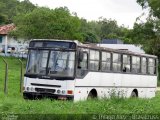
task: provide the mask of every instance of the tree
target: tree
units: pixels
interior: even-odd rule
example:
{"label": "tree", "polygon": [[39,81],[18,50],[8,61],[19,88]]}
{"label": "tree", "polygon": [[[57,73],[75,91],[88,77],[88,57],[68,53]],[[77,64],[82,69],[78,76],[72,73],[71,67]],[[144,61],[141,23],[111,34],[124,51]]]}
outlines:
{"label": "tree", "polygon": [[102,18],[98,21],[88,21],[84,19],[80,19],[77,17],[77,13],[73,13],[71,14],[67,7],[56,8],[55,10],[52,10],[48,8],[39,7],[34,5],[28,0],[22,0],[24,1],[16,0],[0,0],[0,25],[3,24],[13,23],[14,22],[16,26],[16,30],[11,33],[11,35],[22,37],[27,38],[25,39],[38,38],[45,38],[66,39],[77,39],[81,41],[88,42],[92,42],[96,43],[101,41],[101,39],[106,38],[119,38],[125,40],[126,43],[130,40],[126,38],[127,33],[126,35],[128,29],[125,28],[117,25],[117,22],[114,20],[103,18]]}
{"label": "tree", "polygon": [[8,23],[12,23],[13,21],[13,17],[19,14],[21,14],[26,13],[32,11],[35,7],[36,9],[36,6],[32,4],[29,0],[25,0],[21,2],[16,0],[0,0],[0,9],[1,13],[0,14],[1,18],[0,16],[1,20],[0,18],[1,22],[3,19],[3,23],[0,23],[1,24]]}
{"label": "tree", "polygon": [[142,44],[145,51],[148,53],[156,55],[160,58],[160,1],[158,0],[137,0],[137,1],[144,9],[146,8],[150,8],[150,14],[147,19],[147,22],[145,23],[137,23],[134,25],[133,36],[134,41],[136,41]]}
{"label": "tree", "polygon": [[0,14],[0,25],[5,24],[9,21],[6,20],[8,20],[7,16],[3,14]]}
{"label": "tree", "polygon": [[82,40],[82,37],[80,31],[79,33],[80,25],[80,21],[78,17],[74,16],[71,15],[68,9],[69,8],[63,7],[65,8],[57,8],[54,10],[47,8],[42,7],[44,8],[39,8],[35,9],[31,12],[25,14],[21,14],[15,17],[14,22],[18,28],[10,34],[28,39],[51,39],[70,39],[72,40],[77,39]]}
{"label": "tree", "polygon": [[81,19],[81,26],[80,31],[83,37],[83,41],[85,42],[96,43],[100,41],[100,36],[99,38],[98,34],[100,30],[100,27],[98,25],[96,21],[91,21],[89,22],[85,19]]}
{"label": "tree", "polygon": [[117,23],[117,21],[115,20],[103,18],[100,18],[98,22],[98,23],[100,27],[100,32],[98,33],[101,39],[120,39],[124,41],[126,43],[130,43],[131,39],[130,41],[129,35],[130,31],[127,27],[126,29],[122,24],[122,26],[118,26]]}
{"label": "tree", "polygon": [[135,23],[134,28],[132,32],[132,35],[133,43],[140,44],[144,45],[143,46],[143,48],[147,53],[152,54],[159,56],[160,54],[160,45],[159,36],[157,36],[157,31],[156,33],[155,28],[152,20],[149,20],[145,23],[143,23],[139,24]]}
{"label": "tree", "polygon": [[117,21],[110,19],[109,20],[105,18],[103,18],[99,20],[99,23],[101,27],[101,31],[100,35],[101,39],[106,38],[111,38],[109,37],[113,38],[111,37],[116,38],[117,38],[117,34],[118,28]]}
{"label": "tree", "polygon": [[152,16],[156,17],[160,19],[160,0],[137,0],[137,1],[144,9],[149,7],[150,9],[150,15],[154,15]]}

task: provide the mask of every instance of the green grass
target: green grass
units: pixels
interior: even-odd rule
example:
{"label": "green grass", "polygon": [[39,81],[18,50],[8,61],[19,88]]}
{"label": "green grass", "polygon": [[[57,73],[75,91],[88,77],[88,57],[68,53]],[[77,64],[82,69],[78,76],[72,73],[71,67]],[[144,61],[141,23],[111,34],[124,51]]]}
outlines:
{"label": "green grass", "polygon": [[0,112],[8,113],[23,114],[60,114],[109,114],[131,114],[135,113],[138,114],[145,113],[147,114],[152,113],[156,114],[160,113],[160,96],[158,93],[155,98],[149,99],[125,99],[121,98],[121,99],[116,98],[112,99],[92,100],[84,101],[77,102],[75,103],[71,101],[60,101],[47,99],[37,100],[24,100],[22,97],[18,96],[12,97],[1,95],[0,106]]}
{"label": "green grass", "polygon": [[160,80],[158,80],[157,85],[159,88],[160,86]]}
{"label": "green grass", "polygon": [[[156,114],[160,113],[160,93],[157,93],[155,98],[149,99],[134,99],[114,98],[110,99],[92,100],[76,102],[68,101],[60,101],[48,99],[36,100],[24,100],[22,96],[19,91],[20,79],[20,64],[17,59],[13,58],[6,58],[6,59],[9,64],[9,68],[8,87],[8,94],[4,95],[3,91],[4,85],[4,72],[5,66],[1,58],[0,59],[0,73],[1,71],[0,78],[0,113],[5,114],[57,114],[87,114],[138,114],[142,114],[140,113],[148,114],[153,113],[151,114]],[[23,60],[23,61],[25,65],[25,61]],[[25,71],[25,66],[24,69]]]}

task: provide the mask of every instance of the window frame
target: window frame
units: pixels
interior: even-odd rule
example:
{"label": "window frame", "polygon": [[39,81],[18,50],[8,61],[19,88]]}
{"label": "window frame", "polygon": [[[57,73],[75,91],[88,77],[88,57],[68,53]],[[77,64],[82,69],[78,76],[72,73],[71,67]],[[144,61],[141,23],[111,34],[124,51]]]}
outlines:
{"label": "window frame", "polygon": [[[101,51],[101,63],[100,62],[101,66],[101,71],[103,72],[112,71],[111,68],[112,64],[111,66],[112,62],[112,52],[108,51]],[[105,61],[102,60],[103,58],[102,59],[103,53],[111,55],[110,56],[110,61],[109,62]],[[109,64],[109,69],[103,70],[102,69],[102,63],[105,62],[107,63],[105,64],[109,63],[110,65]]]}
{"label": "window frame", "polygon": [[[112,52],[112,72],[118,73],[116,72],[122,72],[122,53],[114,52]],[[118,54],[118,58],[120,54],[120,63],[116,62],[113,62],[113,60],[114,54]],[[120,64],[120,70],[118,71],[117,69],[115,72],[114,67],[114,63],[117,63],[117,65]],[[117,58],[117,60],[118,60],[118,59]],[[118,68],[118,67],[117,66],[117,68]]]}
{"label": "window frame", "polygon": [[[157,75],[157,62],[155,61],[158,61],[154,58],[149,57],[147,63],[148,67],[147,65],[147,74],[150,75]],[[149,59],[152,59],[154,64],[155,65],[151,66],[149,64]],[[153,73],[149,73],[149,68],[152,67],[153,69]]]}
{"label": "window frame", "polygon": [[[95,72],[114,73],[128,74],[141,75],[151,75],[155,76],[157,73],[157,64],[155,65],[156,69],[155,67],[156,71],[156,74],[147,74],[149,73],[144,74],[140,71],[143,71],[140,69],[142,69],[141,65],[142,67],[141,63],[142,59],[140,58],[145,57],[148,61],[148,58],[151,58],[156,60],[157,63],[157,57],[155,56],[151,57],[153,56],[142,55],[144,54],[140,55],[142,54],[135,54],[131,52],[126,53],[128,52],[119,51],[115,50],[115,51],[108,49],[103,49],[105,48],[100,49],[95,47],[95,48],[87,46],[78,46],[79,48],[83,48],[88,49],[88,73],[89,71],[93,72],[91,71]],[[100,51],[99,52],[99,67],[98,65],[99,70],[91,70],[90,67],[90,50]],[[111,57],[110,70],[102,70],[102,52],[110,53],[111,56],[109,57]],[[120,71],[114,71],[113,68],[113,54],[115,53],[120,54],[121,56],[121,62]],[[126,72],[123,72],[123,55],[131,56],[130,57],[130,71]],[[134,56],[139,58],[139,66],[140,67],[136,67],[136,69],[138,68],[138,72],[133,72],[132,69],[132,57]]]}
{"label": "window frame", "polygon": [[[148,66],[147,62],[148,60],[147,59],[149,58],[142,56],[141,59],[141,74],[148,74]],[[145,69],[147,69],[145,71],[147,72],[143,73],[143,71],[142,71],[144,67],[142,66],[144,66],[143,63],[143,58],[147,60],[145,61],[146,63],[145,67],[146,65]]]}
{"label": "window frame", "polygon": [[[122,72],[125,73],[131,73],[132,67],[130,66],[132,66],[131,62],[132,64],[132,55],[128,54],[122,54]],[[125,63],[125,65],[129,65],[129,71],[125,70],[127,71],[124,71],[124,56],[130,57],[129,58],[129,64],[127,63]],[[128,61],[127,60],[127,62],[128,62]]]}
{"label": "window frame", "polygon": [[[88,56],[89,62],[89,66],[88,67],[90,68],[87,68],[91,71],[96,71],[96,72],[100,71],[100,66],[101,54],[100,56],[101,52],[102,51],[95,49],[89,49],[89,58]],[[94,51],[99,52],[99,60],[95,60],[91,59],[91,51]],[[97,69],[98,67],[97,71],[96,69],[92,70],[94,69],[91,69],[91,61],[92,61],[96,62],[94,61],[98,62],[98,66]]]}

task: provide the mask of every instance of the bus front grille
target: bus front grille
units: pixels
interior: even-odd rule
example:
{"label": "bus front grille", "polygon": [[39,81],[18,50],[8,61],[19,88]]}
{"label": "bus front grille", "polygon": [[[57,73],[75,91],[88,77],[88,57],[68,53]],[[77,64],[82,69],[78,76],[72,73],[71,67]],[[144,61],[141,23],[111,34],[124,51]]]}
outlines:
{"label": "bus front grille", "polygon": [[54,89],[50,89],[40,88],[35,88],[35,91],[42,93],[53,93],[57,90]]}

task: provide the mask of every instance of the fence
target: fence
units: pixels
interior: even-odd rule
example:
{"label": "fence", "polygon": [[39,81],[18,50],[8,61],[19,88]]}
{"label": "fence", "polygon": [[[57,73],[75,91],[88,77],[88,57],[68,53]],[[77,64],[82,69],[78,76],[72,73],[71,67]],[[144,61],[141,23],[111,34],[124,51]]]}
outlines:
{"label": "fence", "polygon": [[27,58],[27,54],[19,53],[20,54],[16,53],[12,54],[10,53],[4,54],[6,53],[0,53],[0,56],[7,56],[7,57],[11,56],[19,58]]}
{"label": "fence", "polygon": [[[0,57],[5,65],[5,69],[4,82],[4,93],[5,95],[8,94],[8,67],[9,65],[7,61],[4,57],[0,56],[2,57]],[[19,79],[20,85],[19,88],[21,94],[22,92],[23,78],[23,64],[22,60],[18,59],[16,60],[19,62],[20,66],[20,78]]]}

